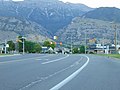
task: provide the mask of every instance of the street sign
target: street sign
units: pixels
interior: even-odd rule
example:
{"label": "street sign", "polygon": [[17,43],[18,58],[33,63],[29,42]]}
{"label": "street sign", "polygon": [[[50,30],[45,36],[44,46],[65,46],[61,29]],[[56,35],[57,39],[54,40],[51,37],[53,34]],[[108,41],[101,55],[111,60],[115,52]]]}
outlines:
{"label": "street sign", "polygon": [[7,49],[9,46],[9,44],[6,44]]}
{"label": "street sign", "polygon": [[54,40],[57,40],[59,38],[56,36],[54,36]]}

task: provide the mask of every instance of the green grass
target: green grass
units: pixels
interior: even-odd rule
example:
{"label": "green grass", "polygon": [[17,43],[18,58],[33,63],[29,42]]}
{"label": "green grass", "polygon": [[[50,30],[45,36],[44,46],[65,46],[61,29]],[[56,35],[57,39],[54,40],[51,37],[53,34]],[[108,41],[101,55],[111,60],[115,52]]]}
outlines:
{"label": "green grass", "polygon": [[13,54],[0,54],[0,56],[11,55]]}
{"label": "green grass", "polygon": [[4,55],[6,54],[0,54],[0,56]]}
{"label": "green grass", "polygon": [[120,59],[120,54],[100,54],[100,56],[105,56],[109,57],[116,58]]}

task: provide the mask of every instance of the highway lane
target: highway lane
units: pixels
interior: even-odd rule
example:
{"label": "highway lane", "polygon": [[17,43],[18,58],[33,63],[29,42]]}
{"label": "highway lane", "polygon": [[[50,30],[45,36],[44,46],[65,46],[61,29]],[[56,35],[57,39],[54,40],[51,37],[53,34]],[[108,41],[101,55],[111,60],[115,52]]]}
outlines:
{"label": "highway lane", "polygon": [[3,58],[1,55],[0,60],[0,64],[1,62],[5,62],[10,61],[8,62],[12,61],[16,60],[14,61],[19,60],[26,60],[27,57],[27,60],[30,59],[34,58],[32,59],[37,58],[41,58],[43,56],[48,56],[50,55],[40,54],[26,54],[24,55],[20,54],[22,55],[17,55],[5,56],[7,57],[3,56]]}
{"label": "highway lane", "polygon": [[[8,57],[2,57],[2,62],[0,62],[0,90],[51,90],[57,90],[53,88],[55,87],[61,87],[58,89],[63,90],[120,90],[120,85],[119,87],[120,81],[120,62],[118,61],[112,60],[114,59],[103,57],[90,55],[86,55],[90,58],[85,57],[87,56],[83,55],[61,55],[63,54],[57,55],[46,55],[33,54],[29,55],[22,56]],[[86,66],[82,69],[81,69],[85,64],[86,64]],[[74,74],[77,73],[77,75],[72,75],[74,76],[71,75]],[[63,85],[62,87],[60,83],[64,84]],[[68,77],[69,77],[74,77],[69,79]],[[87,64],[88,59],[90,60]],[[9,62],[9,60],[11,61],[13,62]],[[1,56],[0,59],[1,61]],[[6,62],[8,63],[3,63]],[[79,69],[79,72],[76,71],[78,71]]]}
{"label": "highway lane", "polygon": [[90,63],[88,64],[87,68],[84,69],[82,73],[81,73],[75,78],[70,82],[68,83],[59,90],[120,90],[120,60],[116,60],[111,58],[103,57],[99,56],[89,55],[90,59]]}
{"label": "highway lane", "polygon": [[[68,55],[48,55],[48,57],[41,57],[41,59],[42,60],[37,60],[35,56],[33,60],[33,56],[31,60],[28,56],[23,57],[25,58],[22,58],[27,60],[22,60],[22,62],[9,62],[7,60],[7,63],[0,63],[0,90],[18,90],[23,87],[29,84],[30,83],[40,79],[41,78],[47,77],[54,74],[59,71],[62,70],[63,70],[73,64],[77,58],[80,59],[79,55],[76,59],[76,57],[68,57]],[[42,63],[48,61],[55,61],[53,60],[57,60],[56,62],[52,62],[52,63],[61,62],[60,64],[56,65],[52,65],[51,63],[43,65]],[[65,60],[68,60],[70,61],[68,61],[64,63]],[[10,60],[10,58],[14,58],[12,57],[7,58]],[[68,59],[73,59],[71,60]],[[21,57],[20,55],[19,57]],[[24,57],[28,57],[26,58]],[[38,58],[40,59],[40,57]],[[17,57],[16,60],[17,61]],[[67,66],[66,64],[67,62]],[[28,58],[28,61],[27,59]]]}

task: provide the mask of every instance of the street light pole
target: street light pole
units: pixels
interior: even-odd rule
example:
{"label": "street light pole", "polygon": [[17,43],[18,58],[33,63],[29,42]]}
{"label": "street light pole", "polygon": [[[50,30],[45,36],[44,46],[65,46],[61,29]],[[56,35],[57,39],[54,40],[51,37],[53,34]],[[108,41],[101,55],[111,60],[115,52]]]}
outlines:
{"label": "street light pole", "polygon": [[115,32],[115,52],[117,55],[117,32],[116,25],[114,26]]}
{"label": "street light pole", "polygon": [[23,56],[24,54],[24,37],[23,39]]}
{"label": "street light pole", "polygon": [[25,40],[24,42],[25,37],[22,37],[23,41],[22,44],[23,42],[23,56],[25,52]]}

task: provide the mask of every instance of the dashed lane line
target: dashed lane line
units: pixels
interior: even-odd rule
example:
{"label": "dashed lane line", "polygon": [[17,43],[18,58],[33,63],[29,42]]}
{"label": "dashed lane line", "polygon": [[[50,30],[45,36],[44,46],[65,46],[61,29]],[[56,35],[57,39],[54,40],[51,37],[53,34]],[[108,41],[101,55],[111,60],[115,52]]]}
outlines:
{"label": "dashed lane line", "polygon": [[58,90],[63,86],[69,82],[74,78],[87,66],[89,62],[89,57],[85,56],[87,58],[87,62],[80,68],[68,77],[56,85],[50,89],[48,90]]}
{"label": "dashed lane line", "polygon": [[43,64],[47,64],[59,61],[64,59],[70,56],[68,54],[67,56],[57,59],[50,61],[41,63]]}
{"label": "dashed lane line", "polygon": [[[32,58],[28,58],[24,59],[14,60],[10,61],[0,62],[0,64],[4,64],[8,63],[19,62],[27,60],[41,58],[39,57],[34,58],[36,57]],[[50,55],[46,56],[41,56],[43,57],[47,57],[52,56],[54,55]]]}

